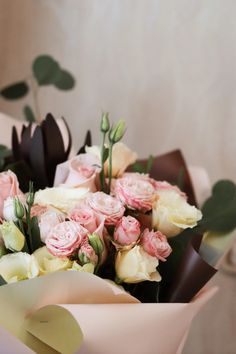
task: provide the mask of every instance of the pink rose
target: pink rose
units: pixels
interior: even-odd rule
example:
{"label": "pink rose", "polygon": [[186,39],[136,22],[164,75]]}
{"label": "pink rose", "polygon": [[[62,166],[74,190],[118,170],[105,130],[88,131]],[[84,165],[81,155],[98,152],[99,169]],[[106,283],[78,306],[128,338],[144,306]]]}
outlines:
{"label": "pink rose", "polygon": [[31,217],[34,217],[35,216],[39,218],[41,215],[45,213],[49,210],[47,206],[39,205],[40,204],[36,204],[32,206],[31,211]]}
{"label": "pink rose", "polygon": [[92,210],[104,217],[105,221],[105,225],[116,225],[117,223],[122,217],[124,213],[125,209],[121,202],[115,198],[102,192],[97,192],[89,195],[87,199],[87,203]]}
{"label": "pink rose", "polygon": [[58,224],[52,228],[46,239],[46,245],[50,253],[58,257],[67,257],[71,255],[76,252],[76,251],[80,246],[87,234],[87,230],[83,228],[80,224],[73,221],[65,221]]}
{"label": "pink rose", "polygon": [[95,232],[100,223],[100,221],[97,215],[92,209],[87,206],[82,204],[82,205],[76,207],[69,213],[69,217],[70,219],[79,223],[91,233]]}
{"label": "pink rose", "polygon": [[115,242],[122,246],[129,245],[136,243],[139,237],[141,232],[140,228],[140,224],[138,220],[131,216],[127,216],[127,217],[124,216],[117,224],[114,232],[114,236],[113,237]]}
{"label": "pink rose", "polygon": [[95,252],[92,246],[89,244],[87,239],[85,239],[82,243],[78,252],[78,256],[80,261],[82,264],[83,265],[86,263],[91,263],[95,265],[96,266],[98,262],[98,257]]}
{"label": "pink rose", "polygon": [[140,242],[144,250],[150,255],[157,258],[162,261],[165,261],[172,251],[172,250],[169,244],[168,244],[166,236],[164,236],[161,232],[157,231],[149,231],[149,229],[145,229],[141,237],[141,242]]}
{"label": "pink rose", "polygon": [[5,200],[9,197],[13,197],[17,195],[21,195],[22,193],[19,188],[19,184],[17,178],[17,177],[12,171],[8,170],[8,171],[0,173],[0,217],[3,217],[3,212],[4,200]]}
{"label": "pink rose", "polygon": [[56,225],[65,221],[65,215],[62,213],[53,209],[51,210],[49,209],[38,217],[38,223],[40,231],[40,235],[42,242],[46,243],[45,242],[47,237],[51,231]]}
{"label": "pink rose", "polygon": [[57,186],[61,184],[64,184],[71,187],[78,187],[89,188],[90,191],[93,192],[97,191],[96,182],[96,178],[100,170],[100,162],[99,158],[89,153],[84,153],[86,154],[81,154],[76,156],[70,160],[58,165],[56,171],[54,183],[54,186]]}
{"label": "pink rose", "polygon": [[156,198],[156,194],[155,189],[152,183],[153,180],[148,178],[142,175],[136,174],[128,174],[123,177],[119,179],[117,179],[115,184],[114,191],[116,198],[120,200],[126,206],[131,209],[138,210],[144,212],[150,211]]}

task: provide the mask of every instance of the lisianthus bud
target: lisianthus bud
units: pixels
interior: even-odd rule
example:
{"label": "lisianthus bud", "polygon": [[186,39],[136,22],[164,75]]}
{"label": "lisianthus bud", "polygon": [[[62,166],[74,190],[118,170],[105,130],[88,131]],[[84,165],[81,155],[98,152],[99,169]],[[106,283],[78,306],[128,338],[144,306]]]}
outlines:
{"label": "lisianthus bud", "polygon": [[106,112],[102,114],[101,123],[100,128],[102,132],[107,133],[109,130],[110,129],[109,116],[108,112]]}
{"label": "lisianthus bud", "polygon": [[100,256],[102,254],[103,250],[104,249],[103,244],[100,238],[97,234],[93,233],[94,234],[88,235],[89,240],[89,244],[91,245],[94,250],[96,254],[96,255]]}
{"label": "lisianthus bud", "polygon": [[14,198],[14,208],[15,214],[18,219],[22,219],[24,216],[24,207],[23,205],[19,199],[20,198]]}
{"label": "lisianthus bud", "polygon": [[81,264],[83,265],[87,263],[91,263],[95,265],[97,265],[98,261],[98,255],[97,255],[95,250],[92,246],[92,245],[88,243],[88,240],[84,240],[84,241],[81,246],[78,253],[78,257]]}
{"label": "lisianthus bud", "polygon": [[34,193],[30,192],[29,192],[27,196],[27,197],[26,201],[28,205],[32,206],[34,203]]}
{"label": "lisianthus bud", "polygon": [[4,242],[6,248],[14,252],[14,251],[18,252],[22,250],[24,246],[25,242],[25,238],[24,236],[14,223],[15,222],[11,221],[9,222],[4,222],[1,226],[0,224],[0,228]]}
{"label": "lisianthus bud", "polygon": [[15,211],[15,206],[14,197],[9,197],[4,201],[3,208],[3,216],[4,220],[9,221],[17,221],[17,217]]}
{"label": "lisianthus bud", "polygon": [[121,140],[124,135],[125,131],[125,122],[124,120],[120,120],[114,128],[110,130],[109,138],[110,142],[115,143],[116,143]]}

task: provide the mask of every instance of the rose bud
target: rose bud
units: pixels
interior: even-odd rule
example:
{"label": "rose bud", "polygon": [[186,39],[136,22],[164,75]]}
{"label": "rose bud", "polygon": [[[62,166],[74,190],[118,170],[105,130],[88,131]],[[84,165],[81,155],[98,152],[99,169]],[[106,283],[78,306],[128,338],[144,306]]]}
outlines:
{"label": "rose bud", "polygon": [[85,240],[82,244],[79,250],[78,255],[79,260],[82,265],[89,263],[91,263],[96,266],[98,262],[98,257],[94,249],[88,242],[88,240]]}
{"label": "rose bud", "polygon": [[166,236],[164,236],[161,232],[157,231],[150,231],[147,229],[145,229],[141,237],[141,241],[140,243],[144,250],[150,255],[157,258],[162,261],[166,261],[166,258],[171,254],[172,250],[169,244],[168,244]]}
{"label": "rose bud", "polygon": [[25,238],[21,231],[16,226],[13,221],[8,221],[10,222],[4,222],[1,226],[0,224],[0,228],[4,242],[6,248],[14,252],[18,252],[22,250],[24,246],[25,242]]}
{"label": "rose bud", "polygon": [[98,257],[100,257],[101,256],[104,249],[103,243],[99,236],[97,234],[93,233],[94,234],[88,235],[89,243],[91,245],[95,252]]}
{"label": "rose bud", "polygon": [[136,243],[139,237],[141,232],[140,228],[140,224],[138,220],[131,216],[127,216],[127,217],[124,216],[117,224],[115,229],[114,232],[113,238],[115,242],[116,243],[121,246],[127,246],[132,245]]}
{"label": "rose bud", "polygon": [[116,259],[115,266],[116,272],[118,279],[124,282],[129,283],[138,283],[144,281],[154,281],[158,282],[161,281],[161,276],[156,270],[157,265],[158,267],[159,262],[157,258],[151,256],[143,250],[141,246],[136,246],[130,250],[126,251],[122,251],[118,252]]}

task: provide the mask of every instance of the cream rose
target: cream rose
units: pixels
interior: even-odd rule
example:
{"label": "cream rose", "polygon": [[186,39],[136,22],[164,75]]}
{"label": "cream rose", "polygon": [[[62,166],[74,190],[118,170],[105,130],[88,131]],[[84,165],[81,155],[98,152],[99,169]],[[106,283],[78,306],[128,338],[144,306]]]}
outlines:
{"label": "cream rose", "polygon": [[[112,177],[118,177],[122,176],[122,175],[129,165],[132,165],[137,159],[137,154],[128,148],[124,143],[120,142],[114,144],[112,152]],[[100,147],[96,146],[91,146],[93,147],[86,147],[86,151],[89,153],[93,154],[99,158],[100,160]],[[105,176],[108,176],[108,162],[106,161],[104,168]]]}
{"label": "cream rose", "polygon": [[52,206],[62,211],[66,212],[78,204],[79,201],[85,198],[89,191],[88,189],[84,188],[79,188],[59,187],[55,187],[51,188],[47,188],[43,190],[39,190],[35,195],[35,204],[46,206]]}
{"label": "cream rose", "polygon": [[34,256],[38,264],[40,274],[45,274],[57,271],[64,270],[71,268],[72,264],[72,262],[67,258],[61,258],[53,256],[48,250],[46,246],[45,246],[38,249],[34,252]]}
{"label": "cream rose", "polygon": [[157,282],[161,281],[161,275],[157,272],[156,267],[158,266],[159,262],[157,258],[151,256],[143,250],[141,246],[136,246],[130,250],[118,252],[116,259],[115,266],[117,277],[122,281],[128,283],[136,283],[144,281],[157,281]]}
{"label": "cream rose", "polygon": [[4,255],[0,260],[0,274],[6,282],[10,283],[22,280],[29,279],[33,278],[38,276],[39,272],[38,264],[37,264],[36,260],[33,255],[21,252],[17,253]]}
{"label": "cream rose", "polygon": [[186,199],[177,191],[173,189],[164,189],[162,190],[158,190],[158,198],[153,208],[152,215],[152,226],[161,232],[168,237],[172,237],[177,235],[183,230],[187,228],[192,228],[196,226],[198,221],[202,219],[202,212],[195,207],[187,203]]}
{"label": "cream rose", "polygon": [[81,154],[74,157],[70,160],[58,165],[56,171],[55,177],[54,186],[62,185],[66,185],[70,187],[79,188],[77,187],[88,188],[92,192],[97,191],[96,182],[96,178],[101,169],[99,165],[100,165],[100,159],[96,155],[89,153],[84,153],[86,154]]}

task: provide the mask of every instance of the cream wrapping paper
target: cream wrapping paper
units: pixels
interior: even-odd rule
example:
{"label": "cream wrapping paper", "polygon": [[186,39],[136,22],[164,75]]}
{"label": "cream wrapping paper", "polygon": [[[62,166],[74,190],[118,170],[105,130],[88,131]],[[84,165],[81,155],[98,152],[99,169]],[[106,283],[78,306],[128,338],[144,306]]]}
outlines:
{"label": "cream wrapping paper", "polygon": [[[26,349],[25,353],[35,352],[42,354],[60,353],[67,354],[73,353],[84,354],[108,354],[112,353],[143,354],[163,353],[168,354],[181,353],[183,339],[188,331],[192,320],[201,307],[212,297],[217,289],[203,290],[190,304],[140,304],[138,300],[102,279],[92,274],[74,271],[65,271],[51,274],[37,278],[3,286],[0,289],[1,326],[29,347],[32,351]],[[4,353],[15,353],[16,341],[4,341],[4,332],[0,332],[0,340],[4,345]]]}

